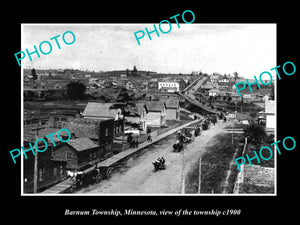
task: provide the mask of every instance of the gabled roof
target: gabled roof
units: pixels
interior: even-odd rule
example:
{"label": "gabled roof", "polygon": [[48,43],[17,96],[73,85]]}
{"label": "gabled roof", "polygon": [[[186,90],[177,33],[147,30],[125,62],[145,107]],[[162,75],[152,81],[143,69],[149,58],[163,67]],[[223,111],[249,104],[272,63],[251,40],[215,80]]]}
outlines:
{"label": "gabled roof", "polygon": [[162,111],[163,107],[167,108],[166,107],[166,104],[164,102],[158,101],[147,101],[149,102],[145,102],[146,106],[149,112],[150,111],[160,111],[158,112]]}
{"label": "gabled roof", "polygon": [[147,107],[145,103],[135,103],[137,111],[138,114],[141,115],[143,110],[143,108],[145,108],[147,113],[148,113],[148,111]]}
{"label": "gabled roof", "polygon": [[90,139],[86,137],[82,137],[80,138],[72,139],[65,144],[67,144],[69,145],[77,151],[79,151],[77,152],[83,151],[94,148],[99,147],[99,145],[95,143]]}
{"label": "gabled roof", "polygon": [[179,99],[174,98],[168,98],[170,99],[165,99],[161,100],[164,101],[166,105],[167,110],[169,108],[178,108],[179,104]]}
{"label": "gabled roof", "polygon": [[102,117],[111,118],[115,118],[118,113],[121,110],[119,109],[111,109],[109,108],[113,106],[113,103],[106,103],[92,102],[88,102],[88,103],[82,114],[85,117]]}
{"label": "gabled roof", "polygon": [[220,93],[220,90],[216,89],[212,89],[207,92],[214,93],[212,92],[216,93]]}

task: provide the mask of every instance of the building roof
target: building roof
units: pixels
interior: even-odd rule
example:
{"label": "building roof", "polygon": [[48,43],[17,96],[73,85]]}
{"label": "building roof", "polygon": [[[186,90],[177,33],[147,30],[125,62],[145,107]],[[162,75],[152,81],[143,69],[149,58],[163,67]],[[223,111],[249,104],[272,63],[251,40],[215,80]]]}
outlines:
{"label": "building roof", "polygon": [[[24,141],[27,141],[31,143],[34,143],[36,139],[39,138],[43,138],[48,135],[54,133],[56,133],[55,135],[52,135],[52,137],[55,143],[60,143],[60,141],[57,136],[57,133],[60,129],[59,128],[55,128],[45,127],[45,129],[42,129],[38,131],[38,137],[36,138],[36,134],[37,132],[31,129],[36,127],[32,127],[26,126],[28,127],[24,127],[24,136],[23,134]],[[50,137],[48,137],[48,144],[52,144],[52,141]],[[63,133],[60,134],[63,135]],[[38,126],[41,127],[43,126]]]}
{"label": "building roof", "polygon": [[138,102],[141,103],[145,104],[148,111],[148,112],[151,111],[160,111],[158,112],[162,111],[163,107],[166,107],[166,104],[164,102],[160,101],[147,101],[143,102]]}
{"label": "building roof", "polygon": [[135,103],[138,115],[141,115],[144,107],[145,108],[147,113],[148,111],[148,110],[145,104],[146,103]]}
{"label": "building roof", "polygon": [[88,103],[82,114],[85,117],[100,117],[111,118],[115,118],[118,113],[119,111],[120,113],[120,109],[109,109],[115,104],[111,103],[107,103],[93,102],[88,102]]}
{"label": "building roof", "polygon": [[213,86],[212,82],[207,82],[206,84],[202,85],[202,87],[200,88],[207,89],[213,89],[214,86]]}
{"label": "building roof", "polygon": [[127,118],[126,116],[125,121],[132,124],[140,124],[140,119],[138,117],[134,117],[130,116],[128,117]]}
{"label": "building roof", "polygon": [[207,92],[214,93],[220,93],[220,90],[216,89],[212,89]]}
{"label": "building roof", "polygon": [[86,137],[79,137],[81,138],[72,139],[66,143],[69,145],[77,151],[82,151],[94,148],[99,147],[99,145],[95,143],[90,139]]}
{"label": "building roof", "polygon": [[67,128],[70,132],[75,134],[76,137],[81,137],[98,138],[99,127],[98,123],[100,122],[91,119],[81,118],[68,118],[68,120],[66,124],[65,123],[65,128]]}
{"label": "building roof", "polygon": [[163,102],[164,100],[167,109],[170,108],[176,108],[176,110],[179,106],[179,99],[175,98],[169,98],[167,99],[162,99]]}

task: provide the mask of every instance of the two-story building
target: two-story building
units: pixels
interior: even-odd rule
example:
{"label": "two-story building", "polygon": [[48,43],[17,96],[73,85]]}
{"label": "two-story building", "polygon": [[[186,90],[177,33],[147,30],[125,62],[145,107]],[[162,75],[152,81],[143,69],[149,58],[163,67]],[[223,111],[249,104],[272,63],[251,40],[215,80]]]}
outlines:
{"label": "two-story building", "polygon": [[160,81],[162,82],[158,82],[158,91],[164,90],[166,92],[178,92],[180,90],[180,86],[179,82],[165,81]]}
{"label": "two-story building", "polygon": [[103,158],[107,157],[111,152],[112,145],[114,138],[114,119],[110,118],[106,119],[98,119],[98,120],[83,118],[68,118],[68,120],[65,124],[64,127],[68,129],[76,138],[80,138],[85,137],[89,138],[97,143],[98,143],[100,150],[100,157]]}
{"label": "two-story building", "polygon": [[83,117],[87,119],[98,120],[102,120],[113,119],[114,121],[114,135],[117,136],[122,135],[124,128],[123,115],[121,107],[116,103],[108,103],[92,102],[88,102],[82,114]]}
{"label": "two-story building", "polygon": [[[65,179],[66,177],[66,168],[67,164],[66,161],[52,158],[52,154],[54,146],[51,139],[45,138],[45,136],[49,134],[54,132],[58,132],[59,128],[49,128],[45,127],[45,129],[39,130],[37,137],[36,132],[31,130],[29,127],[24,127],[24,141],[23,145],[24,149],[30,149],[29,142],[33,147],[35,142],[36,138],[42,138],[47,141],[47,150],[41,153],[37,152],[37,193]],[[24,177],[23,184],[23,189],[24,193],[33,193],[34,173],[34,166],[35,156],[32,154],[28,155],[27,159],[23,156],[23,173]],[[62,144],[56,135],[52,136],[52,137],[57,146],[60,146]],[[44,149],[45,145],[43,141],[38,143],[39,149]]]}

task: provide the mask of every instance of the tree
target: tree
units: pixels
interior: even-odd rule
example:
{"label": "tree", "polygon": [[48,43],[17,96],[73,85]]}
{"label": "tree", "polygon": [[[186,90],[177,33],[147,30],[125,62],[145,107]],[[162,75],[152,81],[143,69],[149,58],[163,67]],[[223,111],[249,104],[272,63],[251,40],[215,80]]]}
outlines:
{"label": "tree", "polygon": [[72,82],[67,85],[67,94],[70,100],[76,100],[83,99],[85,96],[84,92],[85,94],[86,87],[83,83],[77,82],[72,81]]}
{"label": "tree", "polygon": [[238,77],[238,73],[236,72],[232,73],[234,74],[234,80],[236,83],[236,81]]}
{"label": "tree", "polygon": [[33,78],[33,80],[36,80],[37,78],[36,70],[33,68],[31,71],[31,75]]}
{"label": "tree", "polygon": [[261,146],[260,145],[264,140],[267,136],[265,131],[263,127],[260,126],[253,123],[252,123],[244,130],[244,134],[247,138],[248,136],[248,141],[257,146]]}
{"label": "tree", "polygon": [[126,88],[122,87],[122,88],[119,92],[119,94],[117,98],[116,99],[117,102],[122,102],[124,103],[134,100],[134,96],[133,98],[134,93],[133,95],[129,95],[129,93],[128,93]]}
{"label": "tree", "polygon": [[271,85],[271,91],[269,100],[275,100],[275,96],[274,85]]}
{"label": "tree", "polygon": [[134,65],[132,73],[133,75],[137,75],[137,69],[135,65]]}

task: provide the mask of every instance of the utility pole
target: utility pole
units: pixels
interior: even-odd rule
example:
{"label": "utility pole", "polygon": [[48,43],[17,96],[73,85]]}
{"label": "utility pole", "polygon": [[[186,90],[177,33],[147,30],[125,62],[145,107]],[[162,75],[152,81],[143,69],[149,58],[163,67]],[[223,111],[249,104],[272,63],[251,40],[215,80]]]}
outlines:
{"label": "utility pole", "polygon": [[199,162],[199,171],[198,186],[198,194],[202,193],[201,192],[201,163],[202,159],[200,155]]}
{"label": "utility pole", "polygon": [[[37,193],[37,189],[38,173],[38,152],[35,148],[34,163],[34,170],[33,187],[33,193]],[[35,140],[39,139],[38,138],[38,131],[42,129],[45,129],[45,127],[39,127],[37,126],[36,128],[32,128],[32,131],[36,130]]]}
{"label": "utility pole", "polygon": [[184,152],[185,154],[185,148],[183,151],[182,166],[182,181],[181,194],[185,194],[185,171],[184,173],[185,167],[185,157]]}

